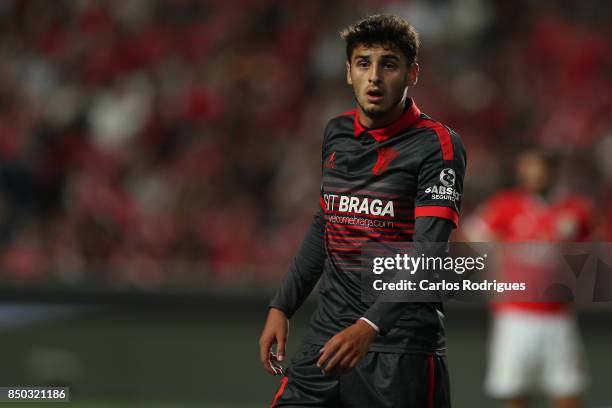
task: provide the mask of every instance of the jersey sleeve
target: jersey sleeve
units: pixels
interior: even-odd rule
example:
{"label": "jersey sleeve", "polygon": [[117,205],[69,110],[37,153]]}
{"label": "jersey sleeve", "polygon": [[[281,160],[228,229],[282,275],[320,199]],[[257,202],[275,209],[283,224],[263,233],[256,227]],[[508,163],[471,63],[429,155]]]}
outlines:
{"label": "jersey sleeve", "polygon": [[428,138],[423,148],[424,153],[418,172],[417,189],[415,203],[415,218],[424,217],[437,217],[446,219],[452,222],[455,228],[459,226],[459,216],[461,205],[461,199],[463,191],[463,183],[467,164],[466,153],[460,137],[452,131],[441,125],[431,126],[435,134]]}
{"label": "jersey sleeve", "polygon": [[323,270],[323,264],[326,257],[324,243],[324,218],[322,210],[320,208],[315,215],[312,223],[304,238],[298,251],[283,279],[282,283],[269,305],[284,312],[287,317],[291,318],[312,291],[319,279]]}
{"label": "jersey sleeve", "polygon": [[[381,336],[386,336],[395,325],[397,321],[406,311],[409,308],[410,302],[386,302],[379,299],[372,304],[364,314],[363,317],[378,328],[378,331]],[[414,241],[422,244],[433,242],[448,242],[453,226],[452,222],[441,217],[421,217],[415,221],[415,233],[413,237]],[[418,246],[413,249],[414,253],[419,247],[419,251],[424,247]],[[412,252],[411,256],[419,256]],[[419,273],[418,269],[412,273]]]}

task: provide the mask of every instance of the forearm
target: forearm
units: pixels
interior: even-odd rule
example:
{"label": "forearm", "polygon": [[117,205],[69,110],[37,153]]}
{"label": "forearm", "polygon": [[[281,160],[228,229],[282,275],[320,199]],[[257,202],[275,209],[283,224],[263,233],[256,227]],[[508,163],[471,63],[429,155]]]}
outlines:
{"label": "forearm", "polygon": [[[378,327],[380,334],[384,335],[394,326],[396,321],[403,315],[409,305],[405,302],[385,302],[381,300],[377,300],[366,312],[363,317]],[[448,220],[435,217],[418,217],[415,223],[415,232],[413,237],[413,241],[420,244],[425,243],[448,242],[450,235],[454,225]]]}
{"label": "forearm", "polygon": [[323,211],[319,210],[314,217],[314,219],[302,242],[297,254],[293,260],[289,269],[285,275],[279,289],[269,305],[284,312],[289,319],[301,305],[311,292],[321,276],[326,255],[325,251],[324,238],[325,221]]}

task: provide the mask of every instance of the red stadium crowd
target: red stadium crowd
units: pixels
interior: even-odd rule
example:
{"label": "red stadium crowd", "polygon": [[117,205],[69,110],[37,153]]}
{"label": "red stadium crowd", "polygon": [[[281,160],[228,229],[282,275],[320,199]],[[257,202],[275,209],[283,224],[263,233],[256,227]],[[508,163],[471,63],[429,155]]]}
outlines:
{"label": "red stadium crowd", "polygon": [[15,284],[56,283],[74,285],[110,285],[117,288],[204,287],[266,284],[283,274],[318,204],[321,135],[326,120],[354,105],[350,89],[343,84],[344,50],[336,29],[370,11],[402,14],[421,32],[425,50],[420,57],[421,79],[413,94],[422,110],[455,128],[464,138],[469,160],[463,214],[469,214],[480,200],[509,182],[506,169],[519,149],[534,142],[563,154],[564,164],[560,181],[592,196],[602,213],[601,240],[612,240],[612,92],[612,51],[609,46],[611,7],[607,2],[561,2],[555,5],[536,2],[475,1],[467,13],[454,2],[348,2],[256,0],[226,1],[169,0],[77,1],[12,0],[0,4],[0,277]]}

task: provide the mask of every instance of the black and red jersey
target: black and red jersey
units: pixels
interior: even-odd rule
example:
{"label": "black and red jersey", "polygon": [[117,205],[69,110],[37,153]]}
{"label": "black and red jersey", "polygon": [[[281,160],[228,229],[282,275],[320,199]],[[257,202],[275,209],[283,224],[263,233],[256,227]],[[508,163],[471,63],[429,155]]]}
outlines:
{"label": "black and red jersey", "polygon": [[365,241],[411,241],[416,217],[431,216],[445,218],[458,225],[462,188],[465,169],[465,153],[459,136],[448,128],[421,113],[413,101],[409,100],[409,106],[401,118],[388,127],[369,131],[360,124],[357,109],[331,120],[326,127],[323,145],[323,175],[321,203],[325,216],[325,233],[327,252],[336,267],[348,270],[354,253],[360,253],[360,245]]}
{"label": "black and red jersey", "polygon": [[[311,331],[304,342],[323,344],[336,333],[352,324],[366,313],[370,305],[361,301],[361,248],[365,243],[412,241],[415,230],[415,220],[419,217],[443,218],[458,226],[463,181],[466,167],[466,157],[462,141],[455,132],[421,112],[410,98],[404,114],[387,128],[367,129],[360,124],[358,110],[351,111],[330,120],[325,129],[322,150],[322,162],[321,209],[310,231],[310,236],[325,236],[321,246],[306,238],[281,289],[271,304],[291,314],[303,300],[290,298],[303,296],[319,277],[313,278],[306,271],[314,271],[317,265],[307,254],[319,252],[324,258],[320,283],[319,305],[311,320]],[[413,303],[406,306],[406,311],[384,336],[378,336],[369,349],[375,351],[410,352],[440,352],[445,349],[441,305],[433,304]]]}

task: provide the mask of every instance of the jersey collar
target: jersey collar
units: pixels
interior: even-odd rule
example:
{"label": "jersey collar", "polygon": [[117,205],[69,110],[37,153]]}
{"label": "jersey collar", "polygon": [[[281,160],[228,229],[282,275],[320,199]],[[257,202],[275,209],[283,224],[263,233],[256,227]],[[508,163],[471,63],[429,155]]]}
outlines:
{"label": "jersey collar", "polygon": [[374,137],[377,142],[381,142],[386,140],[403,130],[413,125],[419,117],[421,113],[412,98],[408,98],[406,103],[407,108],[400,118],[386,127],[374,129],[369,129],[360,124],[359,117],[359,110],[355,109],[354,130],[355,137],[360,136],[363,132],[367,132]]}

